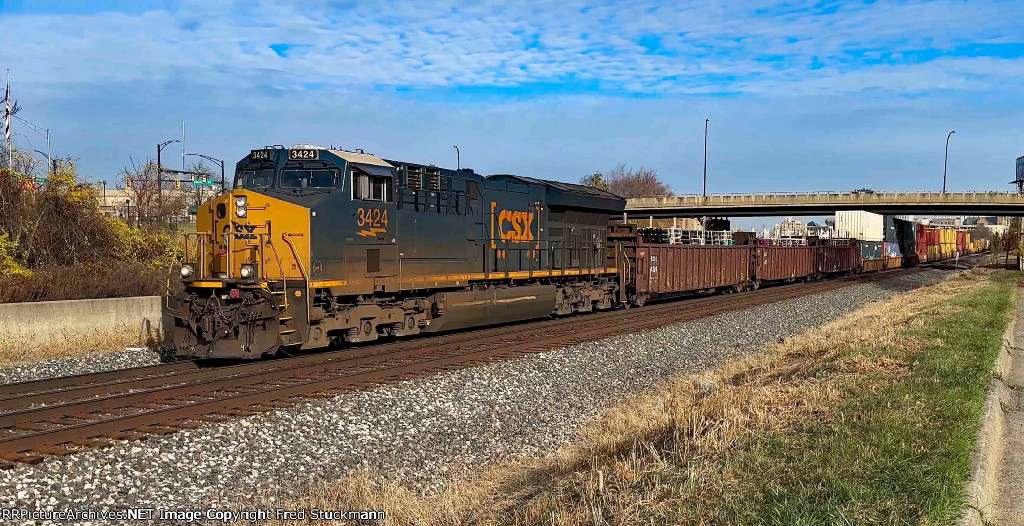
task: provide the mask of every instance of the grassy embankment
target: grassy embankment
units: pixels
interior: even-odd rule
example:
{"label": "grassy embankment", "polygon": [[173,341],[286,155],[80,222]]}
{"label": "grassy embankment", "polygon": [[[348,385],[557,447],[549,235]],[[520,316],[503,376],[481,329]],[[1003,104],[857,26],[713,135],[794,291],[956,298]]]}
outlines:
{"label": "grassy embankment", "polygon": [[741,360],[701,375],[676,379],[612,409],[583,433],[576,444],[548,458],[492,467],[472,480],[454,483],[443,494],[422,498],[399,485],[366,475],[330,485],[286,506],[386,510],[391,524],[954,524],[962,511],[962,492],[994,357],[1015,302],[1017,273],[974,271],[943,283],[865,307],[841,319],[777,345],[763,356]]}

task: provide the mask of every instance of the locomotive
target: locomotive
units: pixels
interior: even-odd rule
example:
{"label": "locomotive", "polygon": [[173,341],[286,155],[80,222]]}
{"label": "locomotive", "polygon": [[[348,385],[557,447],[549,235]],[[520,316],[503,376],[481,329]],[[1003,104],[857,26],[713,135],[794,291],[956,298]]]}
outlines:
{"label": "locomotive", "polygon": [[611,308],[631,301],[624,294],[616,249],[608,243],[608,226],[612,215],[623,213],[624,199],[596,188],[511,175],[481,176],[469,169],[451,170],[427,165],[383,159],[367,153],[307,145],[256,149],[236,164],[233,188],[197,209],[197,233],[185,234],[180,276],[184,289],[175,302],[173,338],[178,357],[249,359],[343,342],[368,342],[383,336],[402,336]]}

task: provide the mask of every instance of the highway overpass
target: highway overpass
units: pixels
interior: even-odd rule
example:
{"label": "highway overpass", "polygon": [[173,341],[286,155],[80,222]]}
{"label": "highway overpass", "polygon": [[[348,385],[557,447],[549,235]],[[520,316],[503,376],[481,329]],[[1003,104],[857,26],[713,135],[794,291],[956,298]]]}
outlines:
{"label": "highway overpass", "polygon": [[839,210],[864,210],[882,214],[945,215],[981,215],[1024,216],[1024,197],[1014,192],[829,192],[814,193],[715,194],[706,196],[692,195],[627,198],[626,212],[629,217],[648,218],[719,216],[725,217],[829,215]]}

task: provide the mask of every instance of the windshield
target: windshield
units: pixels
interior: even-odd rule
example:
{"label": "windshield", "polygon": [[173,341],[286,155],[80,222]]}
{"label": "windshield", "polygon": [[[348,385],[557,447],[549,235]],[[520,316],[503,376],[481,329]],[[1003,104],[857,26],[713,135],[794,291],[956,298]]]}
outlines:
{"label": "windshield", "polygon": [[318,165],[311,165],[303,163],[298,166],[286,166],[281,172],[279,183],[279,188],[335,188],[339,186],[340,180],[340,171],[335,167],[324,164]]}
{"label": "windshield", "polygon": [[271,167],[265,168],[239,170],[236,176],[234,188],[240,188],[249,189],[266,188],[270,187],[273,181],[275,170]]}

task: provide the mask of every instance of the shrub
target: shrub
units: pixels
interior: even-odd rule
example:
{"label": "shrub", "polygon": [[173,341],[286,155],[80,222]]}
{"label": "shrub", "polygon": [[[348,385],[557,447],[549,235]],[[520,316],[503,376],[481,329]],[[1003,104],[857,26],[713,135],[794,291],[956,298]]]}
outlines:
{"label": "shrub", "polygon": [[39,269],[27,275],[8,275],[0,277],[0,303],[26,302],[159,295],[163,293],[168,274],[166,269],[138,262],[112,262],[101,263],[81,263],[65,266]]}
{"label": "shrub", "polygon": [[95,188],[78,180],[73,164],[69,161],[49,176],[43,185],[35,188],[31,179],[8,169],[0,169],[0,302],[17,302],[116,297],[159,294],[176,257],[174,234],[160,223],[147,224],[143,229],[133,226],[120,219],[105,215],[99,205]]}

